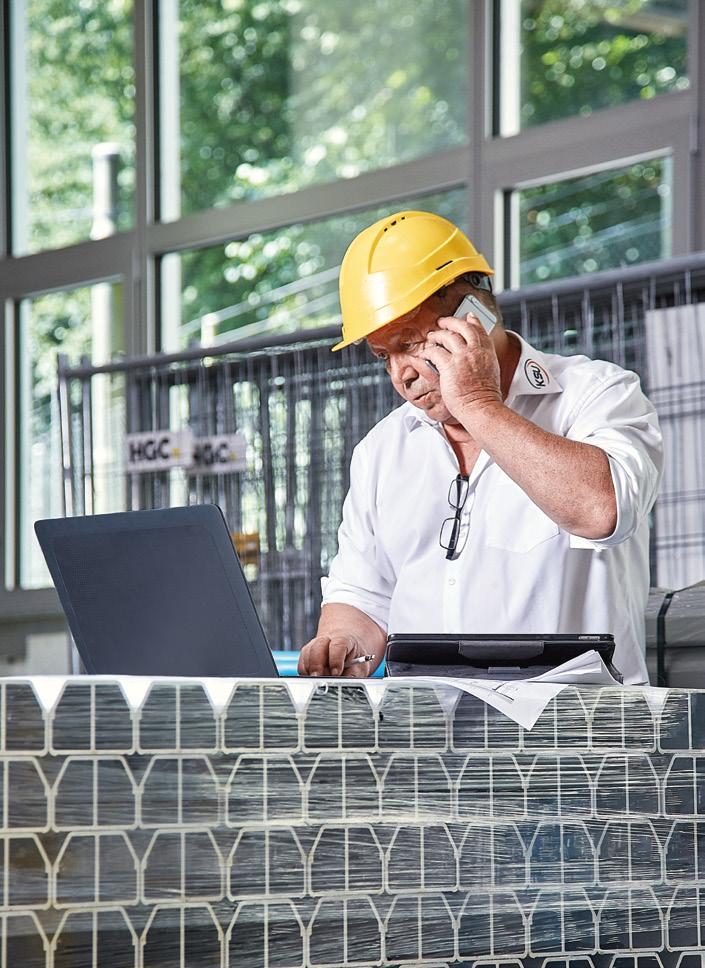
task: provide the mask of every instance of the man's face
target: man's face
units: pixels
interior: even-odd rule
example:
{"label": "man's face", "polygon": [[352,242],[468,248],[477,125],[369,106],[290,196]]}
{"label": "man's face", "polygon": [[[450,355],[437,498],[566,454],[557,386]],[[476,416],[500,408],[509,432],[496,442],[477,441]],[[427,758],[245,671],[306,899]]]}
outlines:
{"label": "man's face", "polygon": [[403,399],[422,409],[433,419],[442,423],[454,420],[444,403],[440,393],[438,374],[426,364],[423,351],[428,333],[436,328],[439,317],[452,315],[465,295],[471,292],[487,305],[486,293],[475,290],[467,283],[459,281],[449,285],[441,295],[434,294],[415,309],[369,336],[367,342],[373,354],[384,361],[394,387]]}

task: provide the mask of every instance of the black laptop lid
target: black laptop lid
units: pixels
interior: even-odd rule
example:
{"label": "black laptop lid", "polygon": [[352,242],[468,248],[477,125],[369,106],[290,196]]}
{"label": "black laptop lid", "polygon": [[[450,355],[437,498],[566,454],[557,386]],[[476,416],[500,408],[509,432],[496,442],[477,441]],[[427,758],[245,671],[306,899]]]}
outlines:
{"label": "black laptop lid", "polygon": [[261,677],[277,676],[277,671],[222,513],[217,506],[208,505],[38,521],[34,526],[86,672],[94,674]]}

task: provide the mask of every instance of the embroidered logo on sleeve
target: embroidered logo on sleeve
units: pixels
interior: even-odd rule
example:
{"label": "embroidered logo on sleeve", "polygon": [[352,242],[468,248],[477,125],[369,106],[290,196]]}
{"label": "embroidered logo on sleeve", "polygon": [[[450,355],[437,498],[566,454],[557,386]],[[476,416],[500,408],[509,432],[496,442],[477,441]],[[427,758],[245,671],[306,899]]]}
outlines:
{"label": "embroidered logo on sleeve", "polygon": [[527,379],[531,386],[537,389],[543,389],[548,386],[550,379],[548,372],[537,362],[532,359],[527,359],[524,366],[525,374]]}

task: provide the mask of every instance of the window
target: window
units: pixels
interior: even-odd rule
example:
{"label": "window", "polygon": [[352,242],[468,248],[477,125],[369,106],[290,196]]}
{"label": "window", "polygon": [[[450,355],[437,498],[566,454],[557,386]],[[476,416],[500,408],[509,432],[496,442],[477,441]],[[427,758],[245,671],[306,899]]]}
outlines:
{"label": "window", "polygon": [[131,224],[134,171],[134,92],[133,43],[130,0],[18,0],[11,7],[13,70],[13,252],[19,254],[63,246],[92,237],[102,237]]}
{"label": "window", "polygon": [[252,235],[248,238],[182,254],[167,255],[162,261],[162,283],[164,292],[163,347],[168,350],[182,348],[193,343],[208,345],[257,332],[279,333],[339,323],[338,270],[347,246],[359,231],[384,215],[402,208],[430,209],[462,225],[466,223],[464,192],[459,190],[304,225],[295,225],[277,232]]}
{"label": "window", "polygon": [[499,68],[501,75],[501,134],[510,135],[521,129],[566,117],[589,114],[595,110],[637,99],[649,99],[668,91],[681,90],[688,86],[687,57],[688,0],[567,0],[503,0],[499,6],[501,38]]}
{"label": "window", "polygon": [[[498,271],[497,287],[536,283],[705,249],[705,175],[694,148],[705,123],[696,75],[705,12],[699,0],[324,0],[8,0],[0,3],[0,112],[6,135],[0,154],[0,301],[7,317],[4,395],[0,402],[8,459],[0,466],[5,554],[0,560],[0,635],[13,614],[62,621],[31,529],[34,518],[63,510],[55,381],[57,351],[100,358],[118,350],[130,357],[261,333],[275,345],[282,333],[340,323],[336,273],[345,249],[359,228],[403,206],[433,209],[461,223]],[[76,510],[107,511],[145,494],[125,487],[121,414],[128,381],[114,377],[93,382],[93,491],[76,488]],[[348,454],[360,429],[328,384],[325,420]],[[289,432],[290,411],[271,354],[272,433]],[[333,528],[344,483],[344,463],[327,484],[330,513],[320,529]],[[260,490],[242,498],[243,518],[235,530],[259,527]],[[530,322],[530,336],[544,348],[554,336],[542,308]],[[184,382],[170,391],[169,414],[183,414],[192,402]],[[289,466],[274,467],[274,501],[291,494]],[[303,405],[295,414],[304,468],[309,418]],[[185,500],[192,476],[169,480],[171,496]],[[363,360],[365,354],[314,351],[331,366],[338,357]],[[565,348],[577,348],[570,319],[559,334]],[[262,548],[285,547],[280,532],[262,539]],[[612,339],[606,323],[589,352]]]}
{"label": "window", "polygon": [[467,50],[468,4],[463,0],[417,0],[412,5],[404,0],[359,0],[355,4],[342,0],[276,0],[236,3],[231,0],[162,0],[162,217],[172,219],[182,214],[243,199],[269,196],[413,159],[465,141],[469,66]]}
{"label": "window", "polygon": [[[60,516],[63,512],[61,465],[61,439],[57,395],[57,353],[64,353],[74,365],[86,354],[98,361],[121,349],[122,285],[105,283],[41,296],[20,303],[20,329],[18,358],[21,366],[19,384],[20,451],[19,510],[19,585],[24,588],[38,588],[52,584],[33,530],[34,520],[45,517]],[[110,435],[106,430],[106,404],[98,386],[98,397],[93,400],[94,426],[94,446],[103,452],[110,448]]]}
{"label": "window", "polygon": [[669,158],[655,158],[638,162],[622,168],[600,171],[584,176],[518,190],[509,200],[513,215],[512,224],[519,255],[518,285],[525,285],[668,257],[671,253],[671,162]]}

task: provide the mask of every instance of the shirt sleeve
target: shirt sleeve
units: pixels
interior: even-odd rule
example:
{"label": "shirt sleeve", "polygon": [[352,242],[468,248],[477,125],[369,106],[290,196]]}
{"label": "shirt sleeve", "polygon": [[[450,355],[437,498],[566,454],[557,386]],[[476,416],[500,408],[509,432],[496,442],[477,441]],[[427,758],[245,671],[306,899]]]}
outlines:
{"label": "shirt sleeve", "polygon": [[663,462],[662,437],[655,409],[642,390],[638,376],[615,366],[578,408],[566,437],[591,444],[604,450],[609,460],[617,507],[617,523],[612,535],[595,541],[571,534],[570,547],[598,550],[613,547],[630,538],[645,520],[655,501],[661,477]]}
{"label": "shirt sleeve", "polygon": [[354,606],[374,620],[383,630],[387,629],[391,598],[395,581],[381,562],[375,534],[376,507],[374,485],[363,443],[356,447],[352,456],[350,472],[350,487],[343,506],[343,518],[338,533],[338,552],[331,564],[328,577],[321,580],[323,596],[321,604],[340,603]]}

